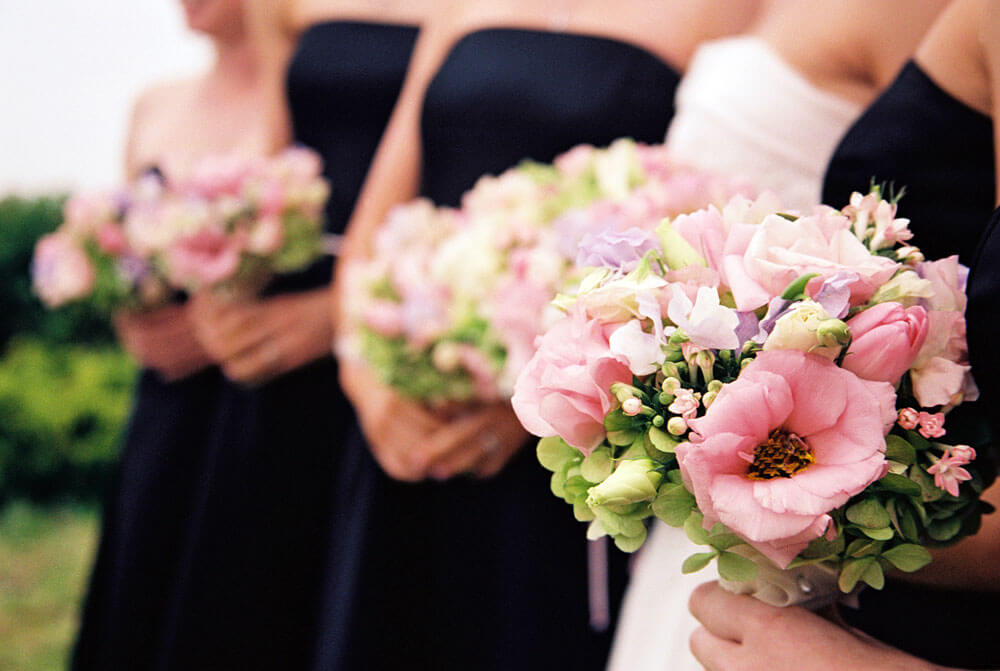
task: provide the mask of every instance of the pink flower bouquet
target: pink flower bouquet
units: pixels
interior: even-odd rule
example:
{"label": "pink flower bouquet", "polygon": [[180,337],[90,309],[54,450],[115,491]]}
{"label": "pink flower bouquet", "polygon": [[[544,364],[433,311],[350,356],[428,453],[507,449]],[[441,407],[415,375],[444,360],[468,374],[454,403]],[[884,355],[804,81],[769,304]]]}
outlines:
{"label": "pink flower bouquet", "polygon": [[274,274],[290,272],[306,266],[324,252],[321,211],[329,190],[320,173],[320,159],[310,150],[294,148],[271,159],[248,159],[232,156],[210,157],[196,165],[189,175],[167,181],[150,174],[117,191],[75,195],[67,201],[61,228],[38,241],[33,266],[33,288],[47,306],[53,307],[83,301],[104,314],[119,309],[144,309],[162,304],[178,290],[214,289],[237,295],[252,293]]}
{"label": "pink flower bouquet", "polygon": [[163,186],[157,177],[148,176],[117,192],[97,192],[75,195],[66,201],[63,212],[63,222],[56,231],[40,238],[36,245],[32,268],[32,279],[35,292],[48,307],[55,308],[71,303],[84,303],[100,313],[106,314],[119,309],[138,309],[159,305],[169,298],[171,292],[164,278],[148,256],[134,246],[128,234],[127,218],[131,212],[162,196]]}
{"label": "pink flower bouquet", "polygon": [[612,536],[621,549],[634,552],[644,541],[649,516],[686,529],[692,540],[709,548],[685,561],[684,572],[697,570],[716,560],[723,579],[745,583],[756,575],[815,564],[846,594],[861,582],[881,589],[886,568],[914,571],[931,561],[926,546],[951,543],[974,531],[986,506],[978,499],[986,483],[976,467],[974,448],[951,440],[945,418],[949,410],[978,396],[967,359],[964,331],[966,269],[954,257],[929,262],[911,245],[907,219],[897,219],[895,205],[874,192],[854,195],[843,211],[821,206],[805,217],[785,214],[770,195],[753,202],[737,195],[722,210],[712,207],[664,221],[656,230],[657,242],[630,271],[609,263],[584,279],[578,292],[555,301],[567,313],[539,338],[538,349],[516,382],[512,405],[526,428],[540,437],[538,459],[553,473],[552,490],[572,505],[577,519],[590,522],[589,537]]}
{"label": "pink flower bouquet", "polygon": [[174,188],[181,205],[179,210],[165,207],[154,213],[154,226],[159,225],[158,235],[165,237],[154,244],[165,275],[175,288],[193,291],[208,288],[235,296],[253,294],[274,275],[295,271],[305,267],[324,253],[323,208],[330,190],[321,175],[321,161],[315,153],[303,148],[291,148],[270,159],[252,159],[236,156],[209,157],[198,164],[189,176],[178,181]]}
{"label": "pink flower bouquet", "polygon": [[354,345],[387,383],[409,396],[432,404],[510,398],[515,378],[534,353],[534,341],[552,315],[550,300],[579,274],[578,267],[609,264],[631,270],[656,243],[654,228],[661,219],[727,199],[745,188],[667,162],[661,146],[647,146],[623,139],[602,150],[582,145],[557,158],[553,165],[525,163],[496,177],[485,176],[463,197],[461,209],[438,208],[423,200],[395,209],[375,239],[373,259],[352,269],[346,309],[357,326]]}

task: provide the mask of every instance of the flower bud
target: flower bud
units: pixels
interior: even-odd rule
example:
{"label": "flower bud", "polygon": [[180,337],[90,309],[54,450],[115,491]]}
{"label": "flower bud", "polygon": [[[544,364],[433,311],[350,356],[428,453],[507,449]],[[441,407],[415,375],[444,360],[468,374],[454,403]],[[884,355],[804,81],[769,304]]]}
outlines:
{"label": "flower bud", "polygon": [[681,436],[687,431],[688,427],[687,422],[681,417],[675,416],[668,419],[666,426],[669,433],[676,436]]}
{"label": "flower bud", "polygon": [[622,410],[625,415],[630,416],[637,416],[641,411],[643,406],[639,398],[631,397],[622,401]]}
{"label": "flower bud", "polygon": [[695,354],[693,363],[699,368],[706,383],[714,380],[714,366],[716,358],[714,354],[711,350],[704,349],[699,351]]}
{"label": "flower bud", "polygon": [[914,270],[905,270],[898,273],[875,292],[870,301],[873,304],[892,302],[898,303],[904,307],[911,307],[918,304],[920,300],[933,297],[934,291],[932,283],[928,280],[921,278]]}
{"label": "flower bud", "polygon": [[833,325],[841,320],[831,319],[822,306],[814,301],[806,299],[800,302],[779,318],[764,344],[764,351],[779,350],[797,350],[817,354],[831,360],[835,359],[841,353],[842,345],[835,339],[826,338],[826,343],[819,332],[821,326],[826,325],[828,331],[839,332],[839,328]]}
{"label": "flower bud", "polygon": [[588,493],[587,503],[591,506],[620,506],[652,500],[656,495],[663,476],[657,469],[657,464],[649,459],[631,459],[620,462],[614,472],[601,483],[591,488]]}
{"label": "flower bud", "polygon": [[821,347],[828,348],[842,347],[848,345],[851,339],[850,330],[847,325],[843,320],[831,318],[820,322],[816,331],[816,335]]}

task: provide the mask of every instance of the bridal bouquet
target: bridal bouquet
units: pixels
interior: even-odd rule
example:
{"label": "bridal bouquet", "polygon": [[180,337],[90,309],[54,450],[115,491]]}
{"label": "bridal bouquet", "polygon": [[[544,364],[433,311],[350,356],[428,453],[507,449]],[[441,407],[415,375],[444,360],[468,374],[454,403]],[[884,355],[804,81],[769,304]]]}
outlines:
{"label": "bridal bouquet", "polygon": [[209,157],[197,165],[191,174],[176,185],[176,199],[148,212],[150,219],[134,227],[135,235],[143,240],[143,246],[156,255],[165,275],[174,287],[189,291],[210,288],[224,294],[237,296],[253,294],[273,276],[302,269],[324,253],[323,208],[330,190],[321,175],[321,161],[315,153],[303,148],[291,148],[270,159],[229,156]]}
{"label": "bridal bouquet", "polygon": [[233,156],[210,157],[197,164],[190,174],[170,183],[150,174],[117,191],[75,195],[67,201],[61,228],[38,241],[32,266],[35,291],[50,308],[73,302],[85,302],[101,312],[155,307],[170,298],[175,291],[209,288],[233,295],[253,294],[274,274],[294,271],[307,265],[323,253],[322,211],[329,189],[320,174],[321,160],[309,150],[294,147],[271,159],[250,159]]}
{"label": "bridal bouquet", "polygon": [[[664,221],[656,230],[657,243],[633,268],[612,262],[585,277],[577,293],[555,301],[567,313],[540,338],[538,350],[517,381],[512,404],[525,428],[539,436],[538,459],[552,473],[552,491],[572,505],[577,519],[590,522],[589,537],[611,536],[622,550],[636,551],[646,538],[645,519],[654,515],[672,526],[683,526],[693,541],[709,547],[683,563],[687,573],[716,561],[722,579],[747,583],[761,570],[780,577],[783,570],[813,564],[846,594],[861,582],[880,589],[889,566],[913,572],[931,561],[926,546],[951,543],[975,531],[986,506],[978,498],[987,482],[975,466],[976,449],[949,439],[947,411],[978,396],[967,360],[964,317],[966,269],[953,257],[929,262],[909,244],[908,220],[895,218],[896,206],[875,192],[855,195],[842,211],[820,206],[809,216],[786,215],[770,195],[754,201],[735,196],[722,210],[712,207]],[[806,594],[818,586],[807,582],[798,586]]]}
{"label": "bridal bouquet", "polygon": [[461,208],[437,208],[424,199],[395,209],[375,239],[373,259],[351,269],[346,310],[358,326],[356,347],[386,382],[411,397],[430,403],[510,398],[515,378],[534,353],[534,342],[545,326],[551,299],[575,279],[577,264],[596,265],[612,257],[633,265],[654,242],[653,229],[662,218],[725,200],[743,187],[669,163],[661,146],[648,146],[621,139],[604,150],[582,145],[557,158],[552,166],[527,162],[496,177],[484,177],[463,197]]}
{"label": "bridal bouquet", "polygon": [[32,266],[33,286],[36,293],[48,307],[55,308],[69,303],[84,302],[103,315],[115,310],[154,307],[166,301],[171,294],[165,278],[152,261],[151,256],[133,246],[127,221],[131,211],[145,208],[163,197],[163,185],[157,177],[150,175],[123,189],[77,194],[67,200],[63,212],[63,222],[56,231],[40,238],[36,246]]}

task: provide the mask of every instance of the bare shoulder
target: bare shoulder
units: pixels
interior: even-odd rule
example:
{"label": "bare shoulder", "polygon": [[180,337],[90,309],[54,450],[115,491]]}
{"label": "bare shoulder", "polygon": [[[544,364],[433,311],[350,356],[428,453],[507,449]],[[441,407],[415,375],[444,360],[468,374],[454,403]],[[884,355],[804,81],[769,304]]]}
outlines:
{"label": "bare shoulder", "polygon": [[989,52],[996,49],[995,45],[1000,34],[986,35],[991,14],[995,13],[995,2],[991,0],[956,0],[944,11],[929,31],[916,52],[915,59],[928,76],[951,95],[985,114],[991,110]]}
{"label": "bare shoulder", "polygon": [[126,174],[133,176],[144,167],[158,161],[162,135],[169,133],[170,120],[176,118],[179,109],[192,94],[199,80],[194,78],[158,83],[142,91],[136,98],[132,108],[126,140],[125,157]]}

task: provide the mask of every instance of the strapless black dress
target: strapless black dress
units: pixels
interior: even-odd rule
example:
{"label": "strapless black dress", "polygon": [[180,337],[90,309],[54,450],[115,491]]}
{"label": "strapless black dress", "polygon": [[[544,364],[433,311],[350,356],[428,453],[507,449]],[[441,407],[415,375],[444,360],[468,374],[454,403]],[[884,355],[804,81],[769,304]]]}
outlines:
{"label": "strapless black dress", "polygon": [[[532,440],[499,475],[486,481],[460,477],[447,482],[399,483],[378,473],[358,596],[360,614],[347,640],[347,669],[492,670],[567,668],[595,671],[604,667],[612,633],[595,633],[588,627],[586,530],[549,491],[548,474],[536,462]],[[498,173],[526,158],[545,161],[581,142],[603,145],[625,135],[647,142],[662,142],[670,117],[678,75],[663,62],[632,44],[598,37],[512,29],[489,29],[470,33],[456,44],[429,85],[422,111],[422,195],[441,205],[458,205],[461,195],[486,173]],[[612,602],[615,610],[624,589],[626,557],[613,550]]]}
{"label": "strapless black dress", "polygon": [[[344,441],[356,435],[354,415],[340,389],[333,357],[327,357],[252,389],[220,378],[214,396],[175,420],[182,423],[201,421],[187,443],[172,446],[182,456],[186,450],[201,450],[205,458],[192,470],[196,486],[184,522],[181,550],[169,558],[170,574],[146,578],[166,595],[156,603],[155,621],[136,623],[127,630],[141,640],[143,654],[102,669],[307,669],[315,655],[321,599],[342,600],[340,583],[326,581],[330,530],[352,549],[361,545],[338,531],[338,483],[347,477],[339,472]],[[342,232],[404,78],[417,30],[409,27],[334,22],[314,25],[303,36],[288,73],[287,85],[296,139],[321,153],[333,192],[326,211],[328,232]],[[315,288],[330,282],[330,261],[281,279],[267,289],[271,293]],[[170,500],[169,481],[152,483],[159,488],[144,494]],[[147,537],[156,541],[160,531],[155,518],[145,520]]]}
{"label": "strapless black dress", "polygon": [[77,671],[152,668],[155,655],[155,638],[162,625],[193,507],[201,469],[205,458],[210,426],[222,379],[217,369],[211,369],[180,381],[167,383],[154,370],[141,372],[126,438],[103,509],[100,540],[70,668]]}
{"label": "strapless black dress", "polygon": [[[905,66],[895,81],[852,126],[836,150],[826,174],[823,201],[837,207],[847,204],[851,191],[866,191],[873,178],[876,182],[891,181],[907,190],[899,205],[899,215],[910,218],[915,243],[930,260],[958,254],[963,264],[972,265],[995,203],[992,120],[947,94],[912,61]],[[861,609],[841,609],[846,621],[883,641],[934,662],[949,666],[973,669],[1000,667],[1000,655],[994,642],[1000,595],[914,586],[898,580],[888,580],[884,591],[866,590],[860,595]],[[986,426],[993,382],[1000,374],[995,350],[982,335],[996,311],[997,294],[969,301],[967,313],[973,371],[984,393],[980,401],[962,406],[949,415],[949,438],[978,445],[980,454],[986,455],[981,426]],[[960,426],[975,433],[959,439]],[[998,249],[992,256],[994,267],[1000,258]]]}

